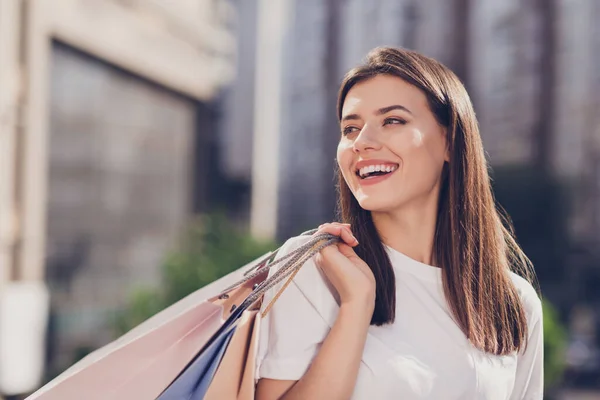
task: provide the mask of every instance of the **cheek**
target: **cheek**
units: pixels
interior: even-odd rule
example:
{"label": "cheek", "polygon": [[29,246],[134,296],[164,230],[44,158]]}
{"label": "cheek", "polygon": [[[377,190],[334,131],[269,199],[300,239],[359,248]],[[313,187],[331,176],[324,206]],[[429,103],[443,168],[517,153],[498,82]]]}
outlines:
{"label": "cheek", "polygon": [[420,161],[426,154],[428,145],[428,135],[418,128],[407,129],[407,130],[401,134],[394,136],[388,143],[388,148],[400,158],[402,159],[403,163],[409,164],[409,165]]}
{"label": "cheek", "polygon": [[338,166],[347,183],[350,185],[349,176],[348,177],[350,167],[353,161],[354,155],[352,144],[350,141],[342,139],[338,144],[336,157]]}
{"label": "cheek", "polygon": [[417,148],[423,146],[424,138],[424,137],[423,133],[419,130],[414,130],[412,135],[412,139],[411,141],[413,146]]}
{"label": "cheek", "polygon": [[337,149],[337,161],[340,168],[343,172],[349,167],[352,161],[353,155],[352,145],[349,141],[342,139],[339,143]]}
{"label": "cheek", "polygon": [[412,133],[410,143],[411,153],[414,154],[416,160],[424,170],[429,170],[435,173],[443,164],[445,156],[445,149],[444,140],[440,133],[436,132],[424,132],[420,130],[414,130]]}
{"label": "cheek", "polygon": [[413,128],[405,135],[399,137],[394,146],[398,156],[400,156],[405,164],[406,171],[411,175],[414,173],[418,176],[428,175],[435,175],[437,170],[443,165],[444,157],[444,152],[443,137],[436,131],[432,132],[420,129]]}

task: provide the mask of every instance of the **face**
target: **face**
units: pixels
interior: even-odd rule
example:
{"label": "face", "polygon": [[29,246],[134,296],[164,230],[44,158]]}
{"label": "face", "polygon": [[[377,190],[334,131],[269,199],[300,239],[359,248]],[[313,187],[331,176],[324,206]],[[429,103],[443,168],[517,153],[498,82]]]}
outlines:
{"label": "face", "polygon": [[389,212],[416,201],[423,201],[432,196],[437,197],[443,164],[449,159],[445,136],[445,129],[439,125],[435,117],[429,108],[426,96],[421,90],[397,77],[386,75],[379,75],[353,86],[347,94],[342,108],[341,137],[337,152],[337,159],[340,169],[347,184],[362,208],[372,211]]}

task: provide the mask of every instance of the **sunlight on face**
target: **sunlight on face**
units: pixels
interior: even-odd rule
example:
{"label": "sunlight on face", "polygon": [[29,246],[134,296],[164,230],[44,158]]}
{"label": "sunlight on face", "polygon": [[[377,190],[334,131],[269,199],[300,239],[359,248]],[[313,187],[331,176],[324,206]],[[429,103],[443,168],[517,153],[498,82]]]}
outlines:
{"label": "sunlight on face", "polygon": [[341,137],[337,152],[338,163],[346,182],[362,208],[372,211],[391,211],[417,201],[426,201],[437,194],[443,163],[449,159],[446,148],[445,129],[439,125],[429,107],[426,96],[421,90],[397,77],[386,75],[379,75],[373,78],[361,82],[352,87],[346,97],[342,108]]}

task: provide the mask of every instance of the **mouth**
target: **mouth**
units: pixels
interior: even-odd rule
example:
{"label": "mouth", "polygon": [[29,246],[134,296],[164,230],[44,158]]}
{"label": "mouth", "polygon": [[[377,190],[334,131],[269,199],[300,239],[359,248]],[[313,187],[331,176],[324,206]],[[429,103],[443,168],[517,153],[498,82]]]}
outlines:
{"label": "mouth", "polygon": [[356,170],[355,173],[361,180],[369,180],[374,179],[381,176],[390,175],[399,168],[399,164],[383,164],[379,165],[372,165],[363,167]]}

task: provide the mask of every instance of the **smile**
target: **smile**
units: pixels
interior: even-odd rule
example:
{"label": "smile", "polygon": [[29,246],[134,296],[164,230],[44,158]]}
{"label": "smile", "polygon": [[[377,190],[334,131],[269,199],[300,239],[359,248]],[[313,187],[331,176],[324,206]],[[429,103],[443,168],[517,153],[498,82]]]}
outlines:
{"label": "smile", "polygon": [[392,165],[388,164],[386,165],[383,164],[379,165],[372,165],[363,167],[356,170],[356,175],[362,180],[371,180],[375,178],[384,176],[389,175],[398,169],[398,164],[394,164]]}

